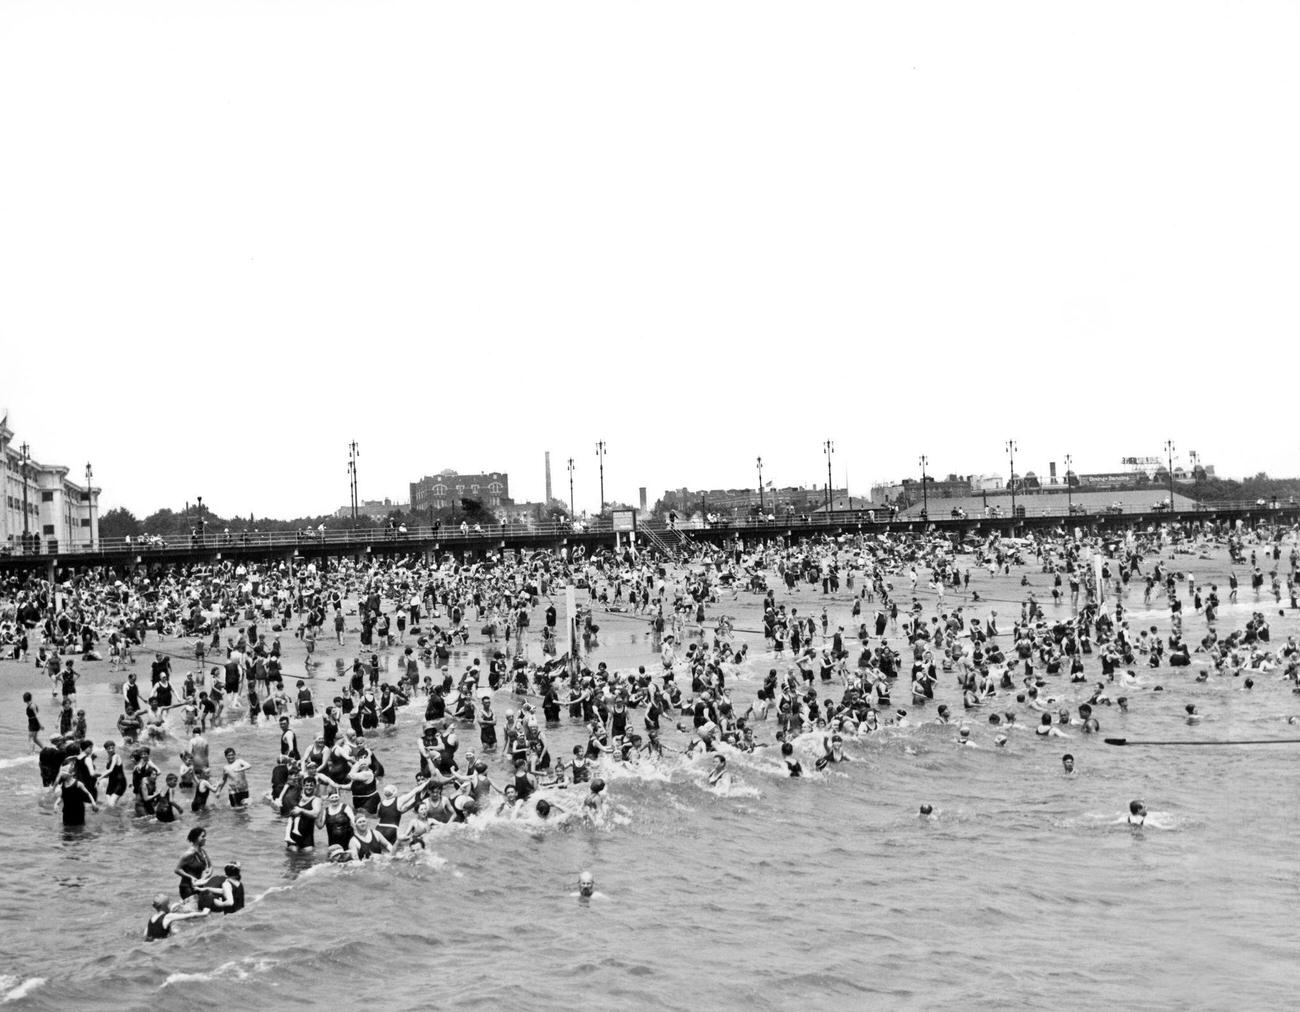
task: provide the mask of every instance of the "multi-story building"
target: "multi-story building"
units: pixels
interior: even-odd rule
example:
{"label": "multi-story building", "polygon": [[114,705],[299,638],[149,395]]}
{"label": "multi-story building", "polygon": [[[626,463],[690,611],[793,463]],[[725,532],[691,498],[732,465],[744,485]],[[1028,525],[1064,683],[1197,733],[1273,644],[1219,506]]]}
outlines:
{"label": "multi-story building", "polygon": [[[721,512],[757,509],[761,501],[764,507],[770,511],[774,508],[804,510],[812,510],[825,503],[826,493],[824,488],[794,486],[778,487],[768,484],[761,493],[755,488],[726,489],[722,488],[691,490],[685,487],[666,491],[661,501],[665,507],[689,514],[696,512]],[[833,495],[838,499],[847,496],[845,489],[835,489]]]}
{"label": "multi-story building", "polygon": [[[934,498],[954,498],[981,492],[1000,490],[1004,487],[1002,476],[977,474],[961,475],[950,473],[943,479],[933,476],[927,476],[927,496]],[[877,503],[893,502],[905,494],[907,498],[920,500],[923,496],[919,479],[908,477],[899,482],[873,485],[871,489],[871,500]]]}
{"label": "multi-story building", "polygon": [[[366,517],[372,520],[383,521],[394,511],[404,513],[408,511],[410,504],[395,503],[390,499],[358,502],[357,517]],[[334,517],[341,519],[352,519],[352,505],[346,505],[336,510]]]}
{"label": "multi-story building", "polygon": [[494,509],[509,503],[508,474],[500,472],[469,474],[462,474],[448,468],[434,476],[425,476],[419,481],[410,484],[410,509],[414,511],[430,509],[439,510],[458,504],[461,499],[475,499],[485,507]]}
{"label": "multi-story building", "polygon": [[969,476],[970,492],[975,493],[997,491],[1004,489],[1004,480],[1001,475],[993,474],[973,474]]}
{"label": "multi-story building", "polygon": [[89,482],[89,464],[87,484],[79,484],[68,479],[69,467],[39,462],[14,441],[14,432],[9,428],[7,416],[0,420],[0,458],[3,462],[0,483],[3,487],[3,502],[0,506],[0,549],[15,551],[23,546],[25,533],[33,550],[45,552],[62,551],[99,544],[99,490]]}

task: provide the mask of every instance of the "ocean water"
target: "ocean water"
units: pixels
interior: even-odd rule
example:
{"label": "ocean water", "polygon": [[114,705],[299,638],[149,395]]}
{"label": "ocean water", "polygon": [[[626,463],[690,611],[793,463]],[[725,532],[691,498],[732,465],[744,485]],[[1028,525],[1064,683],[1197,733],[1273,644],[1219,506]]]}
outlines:
{"label": "ocean water", "polygon": [[[970,1006],[993,1008],[1266,1008],[1291,1006],[1298,983],[1295,769],[1300,747],[1111,747],[1098,736],[1040,740],[1025,709],[1006,749],[995,748],[984,714],[972,715],[974,749],[957,746],[957,727],[918,723],[847,741],[852,763],[790,781],[770,748],[730,756],[730,786],[710,789],[704,757],[609,770],[610,815],[595,824],[576,816],[546,824],[489,817],[434,833],[428,852],[351,867],[284,853],[281,821],[263,803],[235,813],[220,799],[202,819],[214,865],[240,859],[251,904],[237,916],[180,923],[166,943],[142,940],[154,892],[176,893],[173,869],[195,817],[164,825],[135,820],[124,810],[91,815],[85,831],[64,831],[26,751],[20,692],[35,690],[48,727],[56,718],[47,687],[34,667],[0,666],[5,705],[0,735],[0,940],[0,1001],[15,1008],[66,1009],[373,1007],[751,1009]],[[1267,675],[1248,693],[1231,677],[1200,684],[1168,672],[1144,675],[1128,714],[1099,707],[1102,735],[1160,739],[1300,737],[1283,719],[1300,708],[1288,682]],[[272,728],[242,724],[210,735],[214,757],[229,742],[253,763],[254,800],[266,788],[278,740]],[[375,743],[393,784],[412,782],[421,703],[402,713],[396,733]],[[652,661],[641,621],[611,615],[603,624],[601,658],[616,667]],[[98,664],[81,694],[95,740],[102,743],[121,705],[117,679]],[[731,681],[742,709],[772,661],[759,636],[745,635],[752,656]],[[580,739],[568,721],[547,736],[557,759]],[[1152,815],[1141,830],[1123,824],[1129,799],[1144,798]],[[599,896],[585,904],[572,895],[580,869],[594,873]],[[1187,728],[1181,718],[1189,700],[1206,714],[1205,723]],[[960,712],[960,697],[947,676],[937,698]],[[1082,696],[1062,679],[1051,690],[1066,702]],[[549,794],[563,807],[578,800],[573,789]],[[166,772],[177,749],[172,742],[156,758]],[[1078,759],[1073,777],[1060,769],[1066,750]],[[512,706],[509,694],[497,693],[498,712]],[[461,749],[478,745],[464,728]],[[147,682],[147,653],[136,667]]]}

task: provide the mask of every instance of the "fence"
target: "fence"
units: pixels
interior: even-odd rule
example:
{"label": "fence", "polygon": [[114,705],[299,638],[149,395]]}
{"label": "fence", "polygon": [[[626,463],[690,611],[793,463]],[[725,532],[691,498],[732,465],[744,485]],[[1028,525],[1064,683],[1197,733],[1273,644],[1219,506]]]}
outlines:
{"label": "fence", "polygon": [[[305,546],[380,547],[389,548],[407,543],[417,550],[433,542],[441,546],[493,540],[503,541],[558,540],[575,535],[613,535],[612,523],[603,519],[585,523],[505,524],[462,526],[418,526],[404,530],[372,529],[337,529],[264,532],[205,533],[101,540],[93,545],[79,545],[68,549],[43,551],[39,545],[25,552],[19,542],[1,553],[11,557],[44,555],[121,554],[141,551],[186,551],[231,548],[292,549]],[[715,523],[678,523],[679,532],[660,521],[639,521],[638,529],[651,543],[680,540],[680,531],[707,529],[740,533],[771,532],[776,535],[794,527],[806,530],[851,526],[885,526],[892,523],[910,524],[959,520],[1012,519],[1010,513],[993,507],[974,513],[921,516],[907,512],[892,514],[886,510],[857,510],[807,514],[787,514],[771,519],[756,517],[721,520]],[[1063,523],[1076,523],[1083,517],[1170,515],[1174,520],[1203,513],[1255,513],[1297,509],[1295,502],[1242,501],[1219,503],[1198,503],[1194,509],[1170,511],[1166,508],[1130,511],[1105,509],[1067,514],[1047,507],[1031,508],[1017,504],[1016,518],[1058,519]]]}

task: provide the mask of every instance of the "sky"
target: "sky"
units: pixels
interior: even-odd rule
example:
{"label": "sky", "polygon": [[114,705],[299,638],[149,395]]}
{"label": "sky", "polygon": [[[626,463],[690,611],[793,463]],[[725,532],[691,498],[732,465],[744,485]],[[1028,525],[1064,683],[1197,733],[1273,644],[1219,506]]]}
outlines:
{"label": "sky", "polygon": [[215,513],[286,517],[331,511],[349,502],[347,445],[356,439],[361,498],[406,500],[409,482],[442,469],[507,471],[515,499],[541,499],[549,449],[556,496],[567,499],[570,456],[578,511],[600,506],[596,441],[606,441],[605,498],[635,503],[638,489],[754,486],[758,456],[776,485],[824,483],[829,438],[836,485],[864,496],[872,483],[928,473],[1003,473],[1015,439],[1017,470],[1118,470],[1121,456],[1198,455],[1224,476],[1300,473],[1300,439],[1288,419],[1300,269],[1299,6],[1287,3],[808,3],[734,2],[451,3],[318,0],[116,2],[6,0],[0,11],[0,410],[39,460],[93,469],[103,505],[147,513],[202,498]]}

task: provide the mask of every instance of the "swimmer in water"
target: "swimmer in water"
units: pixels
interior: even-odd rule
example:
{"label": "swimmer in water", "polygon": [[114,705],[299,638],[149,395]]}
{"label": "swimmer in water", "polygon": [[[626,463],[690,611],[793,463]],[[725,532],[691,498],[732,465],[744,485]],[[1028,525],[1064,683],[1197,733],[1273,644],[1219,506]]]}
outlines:
{"label": "swimmer in water", "polygon": [[781,754],[788,771],[788,775],[792,778],[798,778],[802,776],[802,767],[800,761],[791,759],[794,753],[793,745],[789,742],[784,742],[781,747]]}
{"label": "swimmer in water", "polygon": [[354,816],[354,832],[348,845],[353,861],[363,861],[392,851],[393,846],[387,838],[371,827],[368,813],[358,810]]}
{"label": "swimmer in water", "polygon": [[1008,739],[1006,735],[1002,733],[1000,733],[994,737],[994,745],[1001,748],[1006,746]]}
{"label": "swimmer in water", "polygon": [[1127,817],[1127,824],[1134,826],[1143,826],[1148,813],[1145,804],[1140,800],[1132,800],[1129,806],[1129,813]]}
{"label": "swimmer in water", "polygon": [[1189,703],[1185,705],[1186,721],[1187,725],[1194,725],[1200,723],[1202,718],[1194,704]]}
{"label": "swimmer in water", "polygon": [[979,747],[970,739],[971,731],[970,726],[962,725],[959,729],[959,736],[956,743],[958,746],[975,747]]}
{"label": "swimmer in water", "polygon": [[420,802],[415,809],[415,815],[402,832],[398,842],[404,842],[411,848],[419,847],[426,850],[425,837],[430,829],[428,820],[430,808],[428,802]]}
{"label": "swimmer in water", "polygon": [[507,784],[503,792],[503,800],[499,804],[495,813],[500,817],[514,817],[517,813],[517,808],[521,803],[514,784]]}
{"label": "swimmer in water", "polygon": [[31,692],[23,692],[23,701],[26,707],[26,714],[28,726],[28,739],[31,747],[30,751],[37,752],[44,747],[40,741],[39,735],[43,728],[39,716],[39,708],[33,701]]}
{"label": "swimmer in water", "polygon": [[1043,713],[1041,722],[1035,729],[1036,734],[1042,737],[1072,737],[1057,729],[1053,724],[1050,713]]}
{"label": "swimmer in water", "polygon": [[714,765],[708,776],[708,782],[710,786],[717,786],[722,779],[727,773],[725,756],[719,755],[715,755]]}
{"label": "swimmer in water", "polygon": [[251,769],[251,765],[243,759],[239,759],[234,748],[227,748],[224,753],[226,760],[222,778],[214,794],[218,794],[229,785],[228,797],[231,808],[240,808],[245,806],[250,793],[247,778],[247,771]]}
{"label": "swimmer in water", "polygon": [[833,763],[852,762],[851,757],[844,754],[843,749],[843,738],[838,732],[827,738],[823,738],[824,755],[816,761],[816,765],[819,770]]}
{"label": "swimmer in water", "polygon": [[146,931],[146,940],[151,941],[164,939],[170,937],[172,925],[177,921],[208,916],[209,910],[187,911],[179,910],[180,904],[171,905],[165,893],[157,893],[153,900],[154,912],[148,920]]}
{"label": "swimmer in water", "polygon": [[593,815],[602,813],[607,799],[604,794],[605,784],[604,779],[596,778],[591,781],[589,793],[583,800],[583,807]]}
{"label": "swimmer in water", "polygon": [[1063,755],[1062,760],[1063,769],[1066,774],[1073,774],[1075,767],[1075,760],[1072,754],[1067,753]]}
{"label": "swimmer in water", "polygon": [[933,809],[932,805],[928,803],[924,803],[920,805],[919,812],[919,816],[923,818],[934,818]]}
{"label": "swimmer in water", "polygon": [[584,870],[579,875],[577,886],[577,891],[569,895],[577,898],[580,903],[585,903],[595,898],[604,898],[604,894],[596,891],[594,877],[591,872]]}
{"label": "swimmer in water", "polygon": [[341,845],[337,844],[332,844],[328,847],[327,858],[330,863],[347,863],[352,861],[352,854]]}

